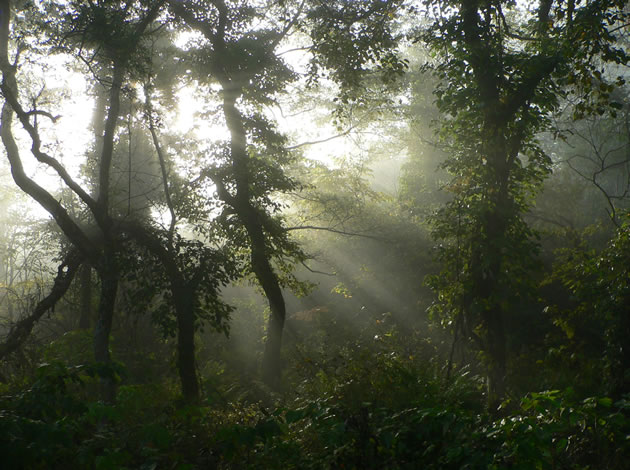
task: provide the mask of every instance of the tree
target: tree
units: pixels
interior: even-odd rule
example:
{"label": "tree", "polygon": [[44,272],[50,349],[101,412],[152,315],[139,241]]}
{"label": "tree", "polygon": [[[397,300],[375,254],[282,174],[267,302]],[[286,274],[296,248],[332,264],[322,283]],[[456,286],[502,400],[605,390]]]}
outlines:
{"label": "tree", "polygon": [[[201,259],[211,251],[196,250],[177,233],[178,222],[185,219],[198,226],[204,207],[192,190],[186,197],[175,197],[173,179],[160,143],[158,114],[154,113],[151,100],[161,94],[173,96],[173,82],[160,83],[154,69],[157,55],[179,61],[187,68],[175,69],[195,76],[209,95],[216,84],[221,90],[216,98],[230,138],[206,147],[204,167],[199,169],[197,181],[186,189],[206,188],[206,207],[217,203],[207,181],[213,182],[222,212],[217,221],[204,227],[205,242],[212,241],[219,226],[225,242],[249,254],[246,272],[254,274],[270,302],[271,316],[263,368],[267,382],[277,383],[280,373],[280,347],[286,309],[281,287],[291,281],[290,264],[303,260],[305,256],[288,234],[280,213],[284,204],[277,196],[299,187],[284,171],[296,158],[265,110],[290,83],[297,83],[300,76],[276,51],[294,32],[310,42],[311,66],[306,74],[310,87],[328,72],[340,85],[338,115],[349,105],[368,106],[361,93],[363,77],[380,77],[387,84],[405,68],[392,49],[396,42],[389,29],[398,2],[268,2],[224,2],[219,0],[200,4],[189,2],[48,2],[37,6],[28,4],[14,18],[3,14],[1,67],[3,75],[4,106],[2,135],[16,184],[51,213],[67,240],[83,255],[83,263],[94,268],[100,280],[99,311],[94,344],[96,361],[109,363],[109,339],[119,282],[126,268],[122,259],[149,255],[164,264],[171,291],[184,292],[190,304],[175,305],[180,353],[189,359],[178,362],[186,396],[197,395],[194,368],[194,327],[197,308],[198,266],[208,266],[208,280],[218,259],[204,264]],[[36,96],[25,106],[29,70],[17,67],[24,58],[47,57],[53,54],[69,57],[89,76],[95,98],[94,146],[84,152],[88,159],[82,178],[66,168],[45,141],[58,119]],[[24,171],[21,150],[13,134],[12,119],[16,116],[32,143],[31,152],[36,160],[56,172],[70,197],[61,201]],[[162,176],[153,179],[164,188],[163,195],[149,185],[132,185],[134,157],[147,152],[152,142]],[[167,33],[185,28],[196,29],[204,37],[195,48],[176,52]],[[147,206],[167,208],[172,218],[167,231],[156,230]],[[137,104],[138,83],[144,85],[145,103]],[[147,203],[145,207],[135,207],[131,200],[140,195]],[[118,184],[115,172],[119,170],[127,177],[126,184]],[[219,284],[226,279],[228,268],[217,270]],[[145,133],[135,128],[133,120],[145,122]],[[149,253],[133,255],[136,243]],[[158,51],[155,45],[165,37],[168,44]],[[128,148],[128,160],[122,158],[124,145]],[[144,109],[139,120],[133,109]],[[209,291],[216,292],[215,284],[208,282]],[[4,11],[15,5],[7,0]]]}
{"label": "tree", "polygon": [[[533,196],[550,170],[550,159],[538,145],[536,133],[550,127],[549,117],[558,107],[562,99],[572,93],[579,102],[582,115],[616,106],[610,99],[610,84],[603,81],[602,62],[627,63],[626,52],[615,44],[616,36],[627,20],[625,2],[593,1],[589,3],[542,1],[525,9],[513,1],[426,2],[433,23],[420,36],[439,56],[432,68],[442,82],[436,91],[438,106],[442,114],[441,137],[451,153],[444,166],[453,176],[448,188],[454,197],[434,217],[434,235],[443,242],[438,251],[445,267],[441,275],[431,279],[430,283],[439,295],[433,312],[446,316],[454,329],[473,339],[483,356],[488,372],[488,402],[493,409],[505,395],[507,370],[506,317],[516,305],[526,302],[531,293],[531,271],[535,268],[536,236],[523,219]],[[592,87],[593,83],[602,83],[602,87]]]}
{"label": "tree", "polygon": [[235,277],[235,269],[224,250],[214,250],[198,241],[183,239],[177,234],[149,228],[144,224],[123,222],[125,231],[138,245],[138,249],[131,252],[126,272],[132,283],[138,309],[144,309],[155,296],[160,304],[154,315],[156,322],[160,325],[165,336],[177,336],[177,363],[184,399],[192,403],[199,402],[199,386],[196,361],[194,335],[207,322],[216,330],[228,334],[228,321],[232,308],[220,299],[220,289]]}
{"label": "tree", "polygon": [[272,263],[289,259],[299,260],[304,257],[298,246],[289,239],[281,218],[277,217],[281,206],[272,195],[296,189],[297,183],[287,176],[284,169],[294,156],[287,150],[286,138],[279,134],[264,112],[264,107],[274,104],[274,95],[285,91],[287,84],[296,81],[298,76],[276,50],[295,31],[303,31],[314,44],[307,46],[312,55],[310,75],[312,80],[318,80],[322,68],[332,71],[332,76],[341,86],[341,102],[346,104],[359,99],[361,78],[367,73],[366,64],[378,64],[385,75],[395,75],[404,68],[391,49],[395,43],[389,31],[389,25],[398,1],[342,2],[229,2],[214,0],[200,3],[170,1],[169,6],[176,17],[203,35],[204,40],[198,48],[188,50],[189,57],[201,83],[217,83],[221,88],[220,98],[222,116],[229,133],[228,142],[220,143],[203,175],[214,183],[218,197],[225,206],[221,217],[231,238],[244,240],[250,254],[248,270],[253,273],[267,297],[271,312],[263,361],[263,375],[267,384],[276,385],[280,377],[280,351],[286,312],[281,279]]}
{"label": "tree", "polygon": [[[60,25],[67,28],[57,47],[69,51],[82,58],[88,48],[93,52],[88,63],[97,73],[97,78],[109,84],[108,108],[103,110],[101,119],[105,122],[98,161],[98,177],[97,196],[93,196],[76,182],[58,159],[48,154],[43,144],[38,123],[38,117],[56,120],[52,113],[36,109],[25,109],[21,103],[20,84],[18,80],[18,66],[23,51],[32,45],[20,40],[15,28],[23,28],[26,37],[45,26],[57,25],[42,20],[46,13],[26,4],[27,21],[12,28],[13,2],[6,0],[0,4],[0,68],[2,72],[1,88],[4,99],[1,136],[16,184],[51,214],[66,237],[98,272],[101,286],[98,321],[94,333],[94,355],[97,362],[108,363],[110,359],[109,350],[109,338],[118,283],[119,269],[117,265],[117,243],[110,211],[110,173],[120,112],[120,97],[125,77],[138,57],[137,53],[146,29],[159,12],[159,1],[145,9],[138,5],[138,10],[118,10],[117,5],[96,3],[71,5],[77,9],[67,11],[60,7],[70,21]],[[32,142],[31,153],[37,160],[54,170],[65,184],[87,208],[96,225],[99,234],[96,238],[83,229],[69,214],[67,208],[46,189],[26,174],[18,146],[13,135],[13,118],[15,114]],[[112,380],[104,380],[105,399],[112,400],[114,391]],[[13,61],[9,45],[12,38],[15,42],[15,53]],[[51,39],[49,30],[36,46],[42,48],[44,39]],[[54,5],[49,5],[50,13],[59,14]]]}

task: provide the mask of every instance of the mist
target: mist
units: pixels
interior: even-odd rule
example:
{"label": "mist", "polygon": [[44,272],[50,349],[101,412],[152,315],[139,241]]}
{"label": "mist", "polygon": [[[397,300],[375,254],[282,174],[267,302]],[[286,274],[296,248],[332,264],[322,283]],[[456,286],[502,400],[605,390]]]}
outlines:
{"label": "mist", "polygon": [[263,0],[22,2],[3,0],[0,6],[0,92],[0,447],[4,468],[212,468],[377,469],[625,468],[630,451],[630,316],[630,105],[627,81],[629,13],[625,2],[503,2]]}

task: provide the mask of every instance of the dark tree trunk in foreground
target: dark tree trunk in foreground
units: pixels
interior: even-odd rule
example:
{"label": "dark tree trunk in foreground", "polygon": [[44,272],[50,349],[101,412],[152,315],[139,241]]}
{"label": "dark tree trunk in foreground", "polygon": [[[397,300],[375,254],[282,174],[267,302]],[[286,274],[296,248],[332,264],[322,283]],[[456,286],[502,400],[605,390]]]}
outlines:
{"label": "dark tree trunk in foreground", "polygon": [[[541,124],[537,106],[553,109],[554,104],[541,102],[539,87],[550,78],[564,58],[562,46],[547,37],[553,29],[548,27],[552,2],[542,1],[538,3],[537,20],[540,27],[532,29],[530,40],[540,48],[536,54],[521,56],[506,46],[505,36],[509,33],[495,25],[499,20],[492,5],[474,0],[457,2],[457,12],[452,18],[438,20],[441,26],[447,25],[454,31],[439,39],[427,36],[429,42],[438,46],[440,52],[455,50],[463,53],[466,75],[457,69],[461,62],[447,62],[438,67],[446,84],[444,96],[439,98],[439,107],[448,117],[446,127],[453,144],[453,155],[446,163],[450,171],[459,178],[453,188],[456,195],[466,205],[472,226],[465,243],[468,257],[467,280],[463,297],[463,313],[468,335],[475,339],[486,363],[489,409],[495,410],[505,396],[508,351],[505,321],[513,308],[515,296],[528,296],[524,265],[533,262],[536,244],[521,217],[528,207],[529,195],[548,172],[547,164],[539,151],[533,134]],[[452,99],[463,89],[475,90],[467,100]],[[450,224],[450,236],[457,237],[459,246],[460,228]],[[513,66],[514,53],[518,56],[519,66]],[[461,273],[458,266],[454,277],[459,280]],[[450,211],[446,217],[452,219],[454,214]],[[519,156],[526,153],[529,160]]]}
{"label": "dark tree trunk in foreground", "polygon": [[[110,364],[111,360],[109,348],[110,346],[110,338],[119,278],[119,274],[113,260],[108,257],[98,269],[101,285],[97,324],[94,329],[94,358],[97,363],[106,364]],[[113,379],[113,375],[108,372],[101,379],[103,399],[107,402],[113,402],[115,397],[115,382]]]}
{"label": "dark tree trunk in foreground", "polygon": [[92,316],[92,267],[86,263],[81,267],[79,275],[80,288],[80,304],[79,321],[78,328],[85,330],[91,328]]}
{"label": "dark tree trunk in foreground", "polygon": [[197,374],[196,365],[194,335],[195,334],[194,317],[194,298],[195,294],[194,289],[188,286],[174,286],[172,289],[174,305],[176,310],[177,324],[178,328],[177,333],[177,365],[182,387],[182,393],[185,400],[190,403],[195,403],[199,401],[199,384]]}

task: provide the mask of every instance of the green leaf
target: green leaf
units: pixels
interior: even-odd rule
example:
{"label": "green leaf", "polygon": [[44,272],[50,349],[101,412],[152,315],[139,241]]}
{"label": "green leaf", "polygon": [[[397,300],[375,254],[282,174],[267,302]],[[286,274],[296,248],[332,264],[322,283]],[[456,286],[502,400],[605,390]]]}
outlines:
{"label": "green leaf", "polygon": [[613,401],[611,398],[607,397],[603,397],[598,399],[598,404],[603,407],[608,408],[610,408],[612,405]]}

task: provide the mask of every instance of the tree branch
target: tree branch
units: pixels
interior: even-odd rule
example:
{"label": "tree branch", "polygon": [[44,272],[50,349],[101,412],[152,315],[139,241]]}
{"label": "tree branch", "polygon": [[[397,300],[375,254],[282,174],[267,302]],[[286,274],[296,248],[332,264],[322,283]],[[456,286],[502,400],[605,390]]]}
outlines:
{"label": "tree branch", "polygon": [[344,137],[350,134],[355,127],[356,126],[352,126],[343,132],[329,137],[317,140],[301,142],[301,143],[286,147],[286,150],[292,150],[300,148],[307,146],[321,144],[339,138]]}
{"label": "tree branch", "polygon": [[295,14],[292,19],[288,22],[272,43],[271,49],[274,50],[280,42],[288,33],[298,20],[302,12],[306,0],[302,0]]}
{"label": "tree branch", "polygon": [[64,295],[70,286],[75,275],[82,263],[84,259],[78,250],[72,249],[66,256],[61,264],[58,268],[57,275],[50,293],[36,305],[32,313],[19,321],[13,326],[4,341],[0,346],[0,361],[8,355],[15,351],[21,346],[31,333],[35,325],[45,313],[54,308],[56,304]]}
{"label": "tree branch", "polygon": [[337,276],[333,273],[329,273],[317,270],[315,270],[309,267],[304,261],[300,261],[301,264],[310,272],[315,274],[319,274],[328,276],[332,277]]}
{"label": "tree branch", "polygon": [[[3,67],[3,81],[0,89],[5,99],[5,106],[9,105],[11,109],[18,117],[23,127],[29,135],[32,143],[31,148],[31,152],[39,162],[43,163],[54,169],[68,187],[79,196],[80,199],[91,209],[95,209],[96,205],[95,201],[75,182],[64,167],[55,159],[41,150],[41,139],[37,130],[30,122],[29,116],[34,112],[26,112],[16,98],[18,94],[18,86],[15,77],[15,67],[9,66],[10,68]],[[40,114],[39,110],[36,114]]]}
{"label": "tree branch", "polygon": [[48,112],[40,110],[35,109],[24,113],[27,116],[36,115],[34,116],[40,115],[46,117],[47,117],[54,123],[63,116],[59,115],[55,116]]}
{"label": "tree branch", "polygon": [[345,231],[328,227],[315,226],[309,225],[300,226],[286,227],[282,230],[287,231],[302,230],[318,230],[325,231],[342,235],[347,236],[354,236],[372,239],[382,241],[388,241],[388,239],[383,237],[362,233]]}
{"label": "tree branch", "polygon": [[[29,177],[25,173],[18,147],[12,132],[14,105],[21,109],[15,98],[18,88],[16,77],[16,67],[9,62],[8,43],[10,27],[10,0],[0,0],[0,62],[0,69],[2,73],[2,82],[0,86],[5,96],[5,100],[0,119],[0,137],[4,145],[11,168],[11,173],[16,184],[51,214],[63,232],[80,250],[85,256],[92,259],[96,254],[97,250],[85,234],[72,219],[62,205],[51,194]],[[30,124],[28,117],[23,112],[21,121],[35,134],[30,134],[35,138],[33,145],[37,151],[38,135]],[[66,172],[68,180],[78,187],[69,177]],[[92,199],[83,192],[87,199]]]}
{"label": "tree branch", "polygon": [[164,193],[167,206],[171,215],[171,219],[168,232],[169,234],[169,239],[172,242],[175,226],[177,222],[177,218],[171,197],[168,181],[168,176],[166,166],[166,159],[159,140],[153,118],[153,112],[154,112],[150,98],[151,90],[149,86],[145,84],[145,102],[147,118],[149,123],[149,130],[152,137],[153,143],[157,153],[161,171]]}
{"label": "tree branch", "polygon": [[99,170],[98,207],[94,213],[95,217],[99,214],[102,216],[100,221],[97,216],[97,220],[102,229],[106,229],[107,225],[106,219],[108,214],[110,178],[111,167],[113,156],[115,131],[116,131],[120,109],[120,95],[124,73],[124,68],[120,60],[115,60],[113,66],[113,75],[109,101],[109,107],[103,138],[103,144],[100,161]]}

